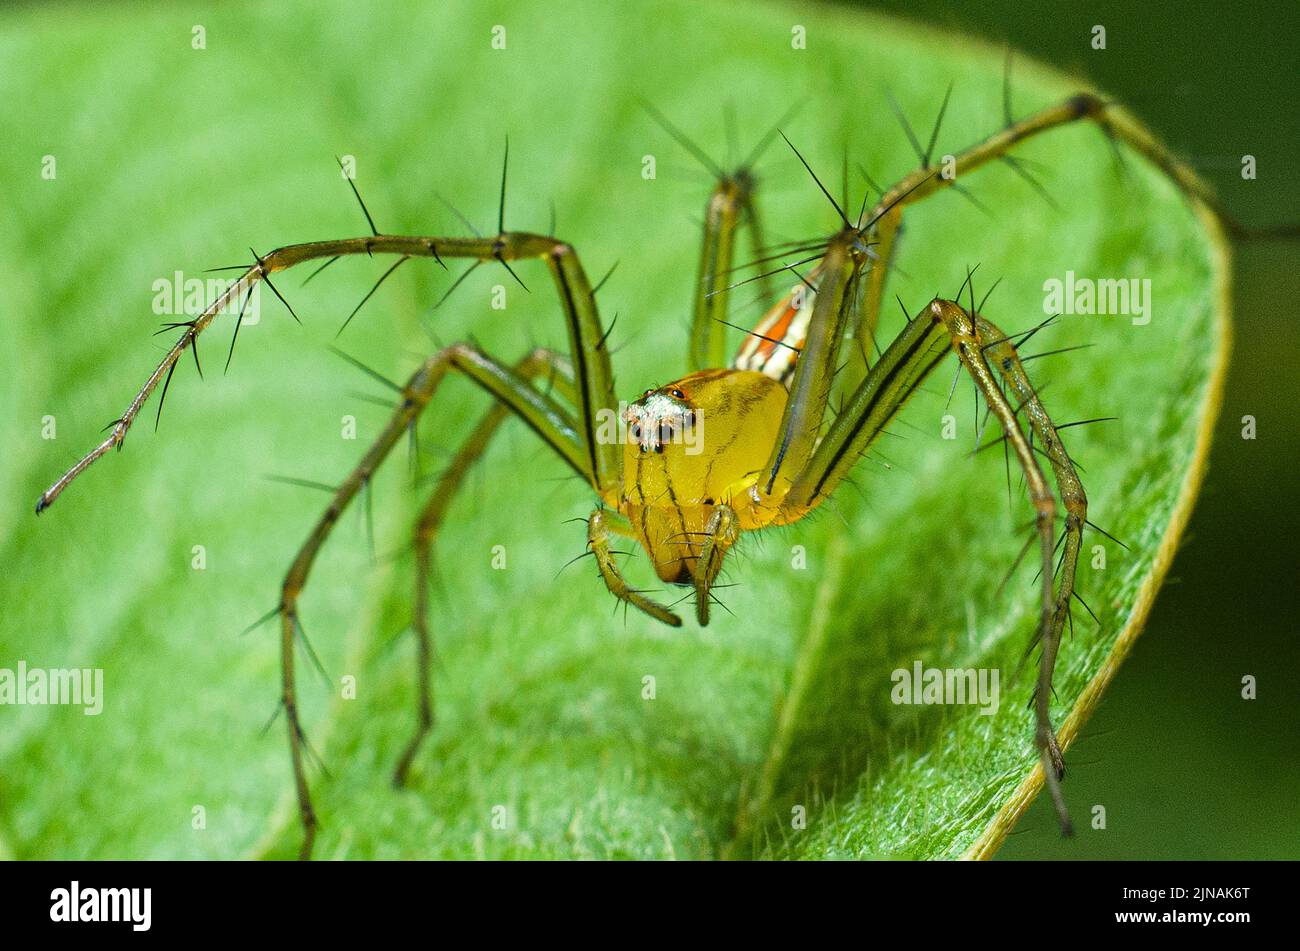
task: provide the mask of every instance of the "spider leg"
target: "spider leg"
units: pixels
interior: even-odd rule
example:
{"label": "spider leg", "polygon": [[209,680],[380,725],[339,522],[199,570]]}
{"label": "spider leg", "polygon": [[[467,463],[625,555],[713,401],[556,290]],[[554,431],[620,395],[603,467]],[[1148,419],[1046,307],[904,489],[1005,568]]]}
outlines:
{"label": "spider leg", "polygon": [[287,717],[292,765],[304,837],[300,852],[302,860],[310,857],[318,822],[311,799],[304,761],[306,743],[296,701],[294,639],[298,624],[298,603],[317,555],[352,499],[367,485],[375,471],[420,415],[449,371],[460,371],[527,420],[534,430],[587,480],[592,480],[577,428],[569,413],[505,366],[471,345],[459,344],[447,348],[428,358],[406,383],[394,414],[356,467],[338,487],[329,504],[295,558],[283,582],[279,612],[282,630],[281,649],[283,704]]}
{"label": "spider leg", "polygon": [[[759,257],[765,247],[764,232],[755,199],[757,183],[753,170],[755,164],[775,139],[782,124],[797,112],[793,107],[762,136],[738,166],[725,166],[715,161],[649,103],[642,103],[654,120],[717,179],[706,207],[698,273],[694,287],[692,319],[688,360],[691,370],[720,368],[728,365],[726,337],[730,284],[737,230],[747,224],[753,254]],[[770,280],[765,276],[759,279],[760,298],[768,301],[772,297]]]}
{"label": "spider leg", "polygon": [[[982,141],[954,155],[951,169],[930,163],[932,151],[920,150],[921,166],[880,192],[876,205],[858,219],[860,243],[868,241],[877,260],[867,270],[862,305],[854,328],[842,327],[842,333],[852,329],[865,364],[871,366],[870,349],[881,310],[884,287],[894,257],[904,209],[944,189],[964,190],[960,180],[967,174],[991,162],[1000,161],[1023,173],[1010,153],[1022,143],[1051,130],[1082,120],[1094,121],[1111,143],[1123,142],[1160,168],[1190,200],[1210,210],[1233,236],[1247,237],[1294,234],[1294,226],[1253,231],[1234,221],[1195,172],[1180,161],[1124,110],[1090,92],[1081,92],[1016,122],[1009,119],[1005,127]],[[787,446],[795,425],[815,426],[820,419],[825,405],[813,392],[798,400],[793,392],[779,448],[784,452],[793,447],[797,466],[808,460],[799,457],[806,445]],[[786,459],[774,456],[760,483],[770,493],[776,489],[776,476]],[[855,373],[846,378],[851,387],[861,381]],[[838,239],[834,236],[826,245],[828,255]],[[796,419],[795,412],[806,413],[806,420]],[[772,259],[759,257],[755,264]]]}
{"label": "spider leg", "polygon": [[[694,286],[694,300],[689,353],[690,369],[697,370],[724,367],[729,363],[726,336],[731,277],[735,254],[736,234],[742,224],[748,224],[753,252],[757,257],[761,252],[763,231],[754,198],[755,180],[747,170],[721,176],[710,196],[706,207],[697,279]],[[770,285],[761,287],[763,300],[771,297]]]}
{"label": "spider leg", "polygon": [[714,509],[705,528],[706,534],[696,562],[693,579],[696,595],[697,620],[701,627],[708,626],[711,597],[710,589],[718,574],[725,554],[739,537],[739,523],[735,511],[726,504],[719,504]]}
{"label": "spider leg", "polygon": [[[415,731],[400,757],[393,773],[394,786],[403,786],[419,747],[434,725],[431,673],[434,645],[428,623],[428,602],[432,565],[432,546],[449,508],[472,466],[479,460],[502,423],[513,414],[527,421],[532,410],[531,394],[514,389],[510,401],[495,402],[484,414],[476,427],[460,446],[417,519],[413,535],[413,547],[416,568],[413,625],[417,640],[417,721]],[[513,366],[513,373],[521,381],[532,381],[550,373],[550,382],[568,401],[573,399],[573,371],[565,356],[544,348],[536,348]],[[580,450],[581,446],[575,440],[570,450]]]}
{"label": "spider leg", "polygon": [[629,586],[619,570],[610,547],[610,531],[622,533],[610,517],[612,513],[602,508],[598,508],[591,513],[588,522],[588,545],[595,557],[599,572],[608,589],[616,598],[634,606],[662,622],[674,627],[682,626],[680,617],[661,604],[647,597],[641,592]]}
{"label": "spider leg", "polygon": [[1010,152],[1020,144],[1050,130],[1082,120],[1093,121],[1109,139],[1125,143],[1162,170],[1188,197],[1210,209],[1234,235],[1243,236],[1247,231],[1225,211],[1208,186],[1193,171],[1174,156],[1126,111],[1090,92],[1080,92],[1057,104],[1009,124],[981,142],[955,154],[952,176],[938,174],[939,168],[926,163],[885,190],[866,219],[873,222],[893,208],[902,209],[948,187],[957,187],[964,175],[993,161],[1010,162]]}
{"label": "spider leg", "polygon": [[[1015,347],[1003,332],[977,314],[975,320],[977,333],[984,341],[982,348],[986,362],[996,367],[1011,394],[1017,398],[1017,409],[1023,410],[1052,467],[1061,501],[1066,511],[1064,545],[1059,568],[1059,581],[1050,630],[1042,626],[1040,673],[1035,695],[1040,744],[1045,744],[1058,778],[1064,775],[1064,763],[1050,720],[1050,695],[1055,662],[1075,585],[1077,564],[1082,545],[1082,532],[1087,520],[1087,498],[1075,467],[1064,447],[1058,432],[1027,375]],[[999,419],[1008,435],[1020,432],[1013,411],[1013,429],[1006,429],[1005,413],[999,413]],[[1049,562],[1045,560],[1042,569],[1047,570]]]}
{"label": "spider leg", "polygon": [[[1034,510],[1041,558],[1041,613],[1035,640],[1041,644],[1040,672],[1036,689],[1036,743],[1040,751],[1046,784],[1065,832],[1071,828],[1060,785],[1064,762],[1050,719],[1051,683],[1062,629],[1068,614],[1087,509],[1085,492],[1057,431],[1026,374],[1012,341],[990,322],[952,302],[936,299],[911,321],[870,370],[824,438],[807,466],[798,473],[783,502],[783,519],[790,522],[808,513],[830,495],[922,382],[952,350],[956,352],[999,422],[1024,472]],[[1038,438],[1051,464],[1067,519],[1059,585],[1053,592],[1057,503],[1035,455],[1035,449],[1017,421],[1017,411],[1026,412],[1033,435]],[[1004,393],[996,380],[1000,374],[1011,393]]]}
{"label": "spider leg", "polygon": [[186,323],[179,337],[114,424],[109,434],[42,494],[36,506],[37,514],[45,510],[84,470],[112,449],[120,448],[138,413],[161,383],[164,387],[185,350],[197,344],[197,338],[225,309],[238,310],[254,288],[272,274],[309,261],[353,255],[395,255],[401,259],[423,257],[441,262],[445,258],[471,259],[479,263],[496,262],[508,268],[510,260],[541,259],[546,262],[554,280],[564,312],[575,379],[577,432],[582,436],[583,467],[599,490],[612,490],[621,481],[621,448],[616,441],[600,441],[594,437],[600,416],[617,407],[609,352],[591,286],[573,247],[552,237],[519,232],[504,232],[494,237],[452,238],[376,234],[360,237],[283,246],[259,258],[194,320]]}
{"label": "spider leg", "polygon": [[812,312],[789,387],[790,393],[773,450],[758,479],[755,491],[780,502],[796,474],[806,467],[817,446],[838,363],[838,353],[856,303],[858,284],[866,257],[861,233],[850,226],[832,237],[818,267],[820,272]]}
{"label": "spider leg", "polygon": [[871,349],[876,348],[876,333],[882,306],[885,284],[897,250],[897,239],[901,231],[902,215],[901,206],[890,210],[876,222],[871,237],[876,258],[866,270],[866,284],[857,326],[854,330],[854,338],[865,368],[869,368],[875,359]]}

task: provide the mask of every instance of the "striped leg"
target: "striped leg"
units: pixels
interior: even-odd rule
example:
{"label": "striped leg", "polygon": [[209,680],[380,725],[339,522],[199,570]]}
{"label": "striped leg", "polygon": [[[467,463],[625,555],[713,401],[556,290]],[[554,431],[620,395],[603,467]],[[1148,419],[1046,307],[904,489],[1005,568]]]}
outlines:
{"label": "striped leg", "polygon": [[[1125,111],[1091,93],[1083,92],[1012,123],[980,142],[954,155],[953,175],[945,176],[927,163],[901,179],[883,193],[867,220],[875,220],[895,207],[900,210],[946,188],[957,187],[967,174],[994,161],[1011,162],[1010,154],[1019,144],[1051,130],[1084,120],[1093,121],[1111,141],[1123,142],[1158,167],[1190,198],[1212,210],[1234,235],[1244,235],[1247,231],[1226,213],[1209,188],[1190,168],[1180,162]],[[1282,233],[1294,233],[1293,229],[1282,229]]]}
{"label": "striped leg", "polygon": [[[846,227],[824,242],[799,248],[815,254],[800,263],[819,262],[816,300],[790,384],[790,394],[776,446],[757,484],[758,504],[780,504],[796,473],[805,472],[816,448],[844,335],[855,329],[864,348],[878,316],[889,257],[893,252],[903,209],[946,188],[960,188],[957,180],[998,159],[1015,165],[1010,153],[1021,143],[1054,129],[1084,120],[1092,121],[1114,142],[1122,142],[1155,164],[1193,201],[1213,211],[1233,234],[1245,235],[1247,230],[1227,216],[1207,186],[1126,112],[1085,91],[1006,126],[984,140],[956,154],[950,176],[929,165],[927,152],[920,167],[883,192],[875,205],[853,225],[836,204]],[[863,309],[858,310],[854,300],[868,255],[868,240],[878,244],[872,251],[883,259],[867,270]],[[852,325],[846,318],[845,310],[855,310]],[[1294,234],[1294,228],[1282,228],[1276,234]],[[761,264],[775,258],[764,258],[752,263]]]}
{"label": "striped leg", "polygon": [[897,249],[897,239],[901,231],[902,209],[897,207],[884,214],[876,224],[872,238],[876,260],[867,268],[865,277],[866,283],[859,320],[854,332],[855,340],[865,367],[869,368],[874,361],[873,351],[883,301],[885,284]]}
{"label": "striped leg", "polygon": [[300,852],[302,860],[310,857],[318,822],[311,799],[304,761],[306,740],[298,713],[295,680],[295,638],[301,630],[297,605],[317,555],[350,502],[367,483],[394,446],[415,423],[449,370],[462,372],[527,421],[585,480],[592,481],[592,474],[585,466],[585,448],[570,414],[511,370],[469,344],[450,346],[429,358],[412,376],[402,392],[402,398],[392,417],[361,461],[337,489],[328,506],[297,555],[284,580],[278,612],[281,620],[282,703],[287,717],[292,765],[304,836]]}
{"label": "striped leg", "polygon": [[[706,208],[699,268],[695,286],[689,357],[692,371],[725,367],[729,358],[726,341],[729,302],[737,232],[742,225],[748,225],[754,255],[760,254],[763,242],[761,224],[754,199],[755,181],[750,173],[743,170],[734,174],[722,176],[711,195]],[[770,288],[765,279],[759,289],[763,299],[770,299]]]}
{"label": "striped leg", "polygon": [[[1083,487],[1056,430],[1025,373],[1012,341],[993,324],[949,301],[935,300],[912,320],[871,369],[791,487],[782,504],[782,520],[791,521],[807,513],[830,495],[922,382],[950,351],[955,351],[1001,425],[1025,475],[1035,513],[1041,560],[1041,609],[1036,639],[1042,650],[1036,694],[1036,737],[1048,788],[1065,832],[1071,827],[1060,789],[1063,763],[1050,718],[1051,683],[1060,638],[1072,597],[1087,505]],[[1031,430],[1049,459],[1066,514],[1065,545],[1061,555],[1060,581],[1053,592],[1057,503],[1035,455],[1035,449],[1018,422],[1018,412],[1026,412]],[[1000,376],[1020,405],[1014,406],[997,382]]]}
{"label": "striped leg", "polygon": [[633,537],[631,527],[622,522],[622,517],[609,509],[599,508],[591,513],[588,523],[588,545],[596,560],[599,572],[610,593],[620,600],[638,608],[653,617],[673,627],[681,626],[681,618],[663,605],[647,597],[641,592],[629,586],[619,570],[610,546],[610,533]]}
{"label": "striped leg", "polygon": [[821,427],[838,364],[838,354],[856,304],[858,283],[866,256],[860,233],[850,228],[832,237],[817,269],[817,282],[806,332],[789,385],[790,395],[785,408],[777,440],[756,485],[760,503],[778,503],[785,496],[797,473],[803,471],[811,459],[819,441]]}
{"label": "striped leg", "polygon": [[[763,232],[755,201],[757,183],[753,170],[756,162],[774,140],[782,123],[793,114],[793,109],[769,130],[738,165],[725,167],[712,159],[665,116],[647,103],[643,104],[654,120],[717,180],[705,210],[702,245],[693,296],[693,315],[688,356],[691,370],[718,369],[727,364],[726,333],[730,285],[737,232],[742,225],[747,225],[754,256],[761,254],[764,245]],[[770,286],[765,276],[759,276],[761,299],[771,300]]]}
{"label": "striped leg", "polygon": [[594,438],[600,412],[617,407],[605,329],[601,323],[592,289],[574,248],[554,238],[519,232],[504,232],[492,238],[441,238],[382,234],[285,246],[259,258],[199,316],[183,325],[185,329],[103,440],[42,494],[36,508],[38,514],[50,506],[72,481],[102,456],[121,445],[144,404],[161,384],[164,393],[179,360],[222,311],[238,311],[234,334],[242,323],[243,308],[256,285],[264,282],[280,297],[270,280],[271,275],[307,262],[323,260],[326,267],[341,257],[353,255],[391,255],[399,258],[387,274],[409,258],[472,259],[471,268],[493,261],[508,268],[511,261],[544,259],[552,275],[566,321],[575,380],[575,419],[582,444],[583,465],[598,490],[612,490],[620,483],[621,446]]}
{"label": "striped leg", "polygon": [[[434,725],[431,672],[434,649],[428,622],[428,598],[432,568],[432,546],[449,508],[473,465],[479,460],[502,423],[512,415],[520,417],[550,444],[545,432],[531,417],[543,409],[517,388],[512,393],[513,402],[495,402],[485,413],[471,434],[461,445],[417,519],[413,540],[416,570],[413,626],[417,640],[417,720],[415,729],[394,770],[393,782],[396,787],[405,785],[411,764],[422,742]],[[532,381],[549,374],[549,381],[565,399],[573,400],[573,368],[561,354],[538,347],[513,366],[513,375],[522,381]]]}
{"label": "striped leg", "polygon": [[714,509],[706,526],[704,540],[696,562],[693,579],[696,596],[697,620],[702,628],[708,625],[712,596],[710,590],[720,570],[724,556],[739,537],[739,525],[737,516],[732,508],[724,504],[719,504]]}

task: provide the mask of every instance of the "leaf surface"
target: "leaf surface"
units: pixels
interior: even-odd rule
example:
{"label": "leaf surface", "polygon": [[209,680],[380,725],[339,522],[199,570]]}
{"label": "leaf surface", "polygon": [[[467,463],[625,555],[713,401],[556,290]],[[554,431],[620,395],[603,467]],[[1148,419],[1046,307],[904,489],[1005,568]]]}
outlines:
{"label": "leaf surface", "polygon": [[[384,232],[464,234],[441,194],[484,232],[494,228],[502,140],[512,143],[507,227],[546,231],[553,202],[559,235],[575,244],[594,279],[621,262],[601,296],[624,398],[681,375],[707,176],[639,107],[645,97],[721,161],[733,108],[740,155],[795,101],[803,106],[783,128],[835,192],[846,145],[854,208],[864,188],[856,162],[882,183],[909,172],[916,159],[884,102],[887,85],[924,136],[951,81],[954,92],[936,154],[967,147],[1001,125],[1002,53],[952,37],[832,9],[656,3],[591,5],[568,17],[551,4],[267,5],[17,8],[0,13],[0,79],[13,130],[0,144],[5,189],[0,262],[9,318],[0,354],[1,454],[0,666],[103,668],[104,713],[48,705],[0,708],[0,842],[16,858],[290,856],[299,840],[281,721],[262,734],[279,698],[276,625],[238,634],[277,602],[280,578],[327,497],[264,476],[339,482],[384,422],[383,389],[325,351],[339,325],[390,262],[345,259],[302,289],[296,272],[276,281],[307,326],[301,329],[268,293],[222,375],[233,319],[223,316],[200,341],[206,381],[180,365],[156,436],[151,402],[121,452],[103,461],[38,521],[29,504],[121,411],[171,338],[154,336],[158,295],[281,244],[367,232],[332,157],[355,157],[359,189]],[[951,857],[989,852],[1032,790],[1031,666],[1016,672],[1033,627],[1032,568],[998,592],[1031,511],[997,449],[971,458],[977,430],[968,380],[948,398],[956,362],[942,367],[820,517],[741,542],[713,625],[670,630],[615,608],[581,554],[590,495],[520,427],[508,426],[458,502],[437,547],[437,727],[416,762],[409,791],[394,792],[387,778],[414,722],[411,560],[402,557],[418,500],[406,458],[392,460],[374,484],[375,561],[360,508],[343,518],[304,595],[303,620],[330,682],[299,661],[308,732],[331,771],[313,780],[323,820],[319,857]],[[984,312],[1010,331],[1044,319],[1044,281],[1076,277],[1149,280],[1150,318],[1070,315],[1034,340],[1039,351],[1091,346],[1028,364],[1059,422],[1117,415],[1119,421],[1066,430],[1098,523],[1129,548],[1089,533],[1079,588],[1101,624],[1078,611],[1057,672],[1055,715],[1071,737],[1142,621],[1193,498],[1226,347],[1225,262],[1214,235],[1169,183],[1132,154],[1120,176],[1097,129],[1078,126],[1029,142],[1020,153],[1060,206],[1053,210],[1009,167],[988,167],[965,181],[988,215],[948,192],[911,210],[891,287],[912,313],[978,265],[977,296],[1001,279]],[[356,358],[401,381],[433,346],[470,335],[505,360],[566,337],[542,266],[520,266],[527,294],[499,268],[482,268],[434,312],[453,276],[423,260],[400,269],[366,305],[339,341]],[[760,162],[769,241],[827,234],[836,223],[824,199],[783,143]],[[924,666],[997,668],[999,709],[893,705],[891,671]],[[423,419],[419,465],[426,477],[440,470],[484,399],[453,381]],[[1021,116],[1077,90],[1061,75],[1018,61],[1014,105]],[[732,320],[753,324],[766,305],[745,287],[733,299]],[[880,323],[884,339],[903,324],[892,304]],[[44,155],[58,162],[53,181],[38,174]],[[58,438],[41,439],[43,417],[54,417]],[[643,554],[628,572],[650,583]]]}

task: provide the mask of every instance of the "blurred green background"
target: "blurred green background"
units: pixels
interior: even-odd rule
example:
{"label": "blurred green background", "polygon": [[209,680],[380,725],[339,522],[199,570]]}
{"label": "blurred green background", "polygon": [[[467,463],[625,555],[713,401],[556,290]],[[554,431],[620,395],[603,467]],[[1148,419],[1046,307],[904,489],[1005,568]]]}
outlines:
{"label": "blurred green background", "polygon": [[[1075,748],[1069,779],[1071,794],[1108,806],[1109,831],[1062,844],[1041,798],[998,854],[1002,858],[1295,858],[1300,857],[1300,561],[1300,419],[1300,323],[1295,316],[1300,283],[1296,243],[1263,242],[1235,245],[1235,340],[1229,380],[1206,483],[1178,557],[1145,631]],[[1225,205],[1244,223],[1258,225],[1300,221],[1300,176],[1295,163],[1300,136],[1300,5],[1289,3],[1060,2],[1037,6],[1006,0],[961,4],[914,0],[887,0],[860,5],[1013,46],[1059,68],[1083,75],[1127,105],[1216,188]],[[1260,698],[1250,704],[1237,699],[1240,675],[1256,675]],[[1242,154],[1257,156],[1259,178],[1245,182],[1239,173]],[[1245,414],[1260,421],[1257,440],[1240,438]],[[1091,29],[1106,26],[1107,50],[1089,48]]]}
{"label": "blurred green background", "polygon": [[[219,378],[227,331],[205,338],[206,383],[181,366],[157,439],[149,405],[124,454],[106,461],[37,526],[28,497],[120,405],[162,343],[144,344],[149,281],[170,268],[233,263],[247,243],[356,233],[362,224],[327,157],[352,148],[361,153],[363,193],[387,231],[461,230],[432,193],[445,191],[480,225],[492,217],[501,131],[517,130],[511,221],[541,230],[554,196],[562,234],[582,234],[593,274],[622,256],[610,303],[630,311],[625,384],[647,385],[682,348],[682,313],[658,314],[645,301],[681,306],[696,253],[691,220],[709,183],[684,161],[662,160],[662,190],[626,189],[647,140],[665,157],[673,150],[635,105],[635,96],[675,89],[665,108],[712,121],[738,68],[754,76],[741,101],[747,136],[802,92],[761,45],[733,49],[713,7],[710,32],[682,5],[666,8],[658,27],[678,31],[681,64],[639,50],[576,42],[591,73],[620,81],[538,89],[519,60],[498,68],[473,22],[436,34],[436,16],[334,17],[302,29],[295,9],[230,5],[209,17],[183,5],[130,18],[144,7],[53,4],[12,11],[11,67],[1,74],[10,111],[43,138],[0,142],[0,156],[30,176],[33,153],[61,151],[60,192],[28,184],[16,191],[0,266],[14,311],[2,384],[24,427],[48,407],[59,412],[60,443],[0,459],[5,485],[22,485],[0,514],[7,538],[5,632],[33,656],[109,656],[132,675],[113,687],[124,714],[108,728],[63,711],[23,711],[0,742],[3,836],[25,855],[273,855],[295,839],[281,732],[258,740],[276,689],[272,638],[231,633],[266,610],[316,497],[247,480],[265,471],[327,479],[356,456],[335,427],[363,385],[322,350],[333,328],[308,320],[308,348],[269,298],[261,326],[244,331],[230,377]],[[328,748],[337,779],[321,789],[335,855],[707,854],[731,817],[734,778],[760,760],[797,631],[814,593],[790,588],[788,604],[764,605],[760,580],[782,561],[780,541],[753,549],[734,603],[741,617],[681,638],[639,620],[613,625],[590,577],[552,575],[580,541],[555,529],[565,516],[586,514],[584,492],[550,482],[527,512],[467,499],[448,545],[509,537],[514,562],[546,566],[529,589],[485,571],[456,574],[443,648],[444,721],[424,760],[430,810],[389,790],[383,776],[409,724],[409,642],[393,647],[409,604],[402,567],[368,568],[359,517],[327,559],[313,593],[310,628],[330,670],[364,670],[364,711],[338,717]],[[1070,757],[1070,801],[1106,804],[1110,827],[1063,844],[1040,802],[1006,843],[1002,857],[1297,857],[1300,652],[1295,642],[1295,395],[1294,248],[1261,244],[1237,250],[1236,354],[1205,493],[1147,631]],[[1045,16],[1000,2],[964,14],[926,3],[871,6],[1019,48],[1116,95],[1216,184],[1226,205],[1248,224],[1300,219],[1293,165],[1295,50],[1274,38],[1295,36],[1294,12],[1234,7],[1233,11],[1053,5]],[[344,343],[396,376],[427,343],[418,321],[446,282],[409,266],[361,315]],[[818,108],[797,129],[823,162],[865,111],[874,161],[897,169],[912,159],[877,99],[881,57],[859,102],[847,85],[858,73],[810,74]],[[767,203],[783,237],[826,215],[789,156],[775,156]],[[480,817],[505,784],[524,805],[540,841],[483,842]],[[372,277],[356,262],[347,279],[313,284],[300,313],[346,314]],[[626,700],[627,675],[651,669],[688,699],[645,714]],[[520,343],[487,307],[460,301],[459,322],[508,354]],[[378,512],[380,541],[397,538],[408,507],[395,463]],[[206,839],[189,834],[188,804],[199,796],[223,804]],[[516,435],[499,451],[500,473],[538,464],[530,444]],[[948,120],[955,139],[989,125],[969,100]],[[555,315],[547,295],[522,303],[549,343]],[[969,543],[1000,573],[1008,540],[979,535]],[[213,26],[213,48],[200,60],[187,49],[190,22]],[[934,241],[929,253],[954,274],[972,251]],[[189,546],[201,538],[214,550],[207,576],[189,571]],[[1259,181],[1243,183],[1236,173],[1241,152],[1259,157]],[[459,421],[477,405],[458,390],[441,418]],[[1019,731],[999,767],[1013,775],[1025,759]],[[1246,704],[1236,693],[1243,673],[1259,677],[1260,699]],[[429,61],[457,41],[478,51],[455,62]],[[799,4],[761,8],[781,30]],[[1087,48],[1094,22],[1108,27],[1108,51]],[[539,611],[565,638],[531,637]],[[532,4],[524,24],[564,32]],[[1245,413],[1259,419],[1259,439],[1238,438]],[[325,720],[322,690],[311,690],[313,723]],[[861,558],[910,551],[885,540]],[[138,256],[103,244],[122,232]],[[984,107],[996,103],[995,87],[975,87]]]}

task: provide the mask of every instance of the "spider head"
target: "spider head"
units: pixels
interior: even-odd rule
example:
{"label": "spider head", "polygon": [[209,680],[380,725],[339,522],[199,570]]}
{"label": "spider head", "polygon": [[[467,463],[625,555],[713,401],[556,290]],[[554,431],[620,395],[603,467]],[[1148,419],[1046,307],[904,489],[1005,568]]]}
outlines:
{"label": "spider head", "polygon": [[786,392],[779,382],[758,372],[727,369],[698,371],[666,385],[646,390],[638,399],[627,405],[621,417],[625,430],[625,480],[665,480],[672,483],[673,493],[680,500],[702,501],[707,498],[723,498],[727,486],[760,467],[769,454],[784,407]]}

